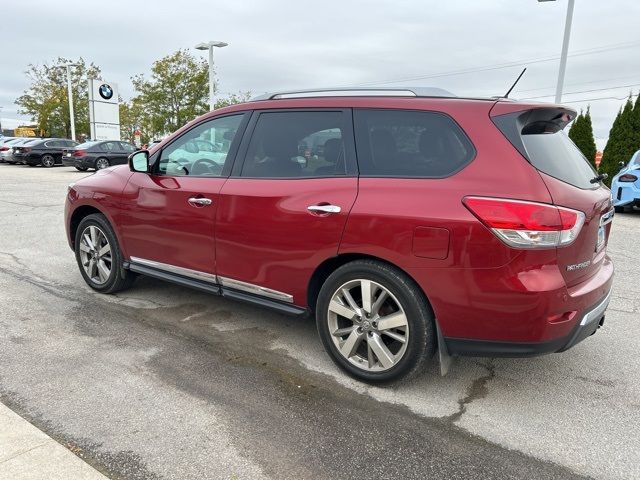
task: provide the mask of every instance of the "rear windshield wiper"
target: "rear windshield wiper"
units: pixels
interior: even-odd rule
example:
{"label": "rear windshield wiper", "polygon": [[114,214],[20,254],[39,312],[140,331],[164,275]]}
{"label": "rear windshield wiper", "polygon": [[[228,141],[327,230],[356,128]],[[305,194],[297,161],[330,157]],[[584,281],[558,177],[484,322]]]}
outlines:
{"label": "rear windshield wiper", "polygon": [[604,173],[600,173],[602,174],[599,174],[595,177],[590,180],[591,181],[589,182],[593,184],[601,182],[606,179],[608,178],[608,174]]}

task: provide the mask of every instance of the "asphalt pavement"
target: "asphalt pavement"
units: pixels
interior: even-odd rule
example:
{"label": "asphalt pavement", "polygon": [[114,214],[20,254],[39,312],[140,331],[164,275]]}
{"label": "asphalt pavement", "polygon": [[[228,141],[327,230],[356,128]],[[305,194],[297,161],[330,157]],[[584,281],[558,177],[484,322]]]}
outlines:
{"label": "asphalt pavement", "polygon": [[297,319],[147,278],[139,278],[132,289],[113,296],[97,294],[85,286],[65,237],[62,210],[67,184],[87,175],[68,168],[32,168],[0,164],[0,401],[108,477],[115,479],[290,479],[383,478],[421,479],[512,478],[567,478],[640,479],[640,361],[639,356],[640,258],[637,254],[640,212],[616,215],[609,250],[618,271],[604,328],[568,352],[530,359],[455,359],[448,376],[440,378],[437,365],[409,383],[379,389],[354,381],[337,370],[325,354],[311,319]]}

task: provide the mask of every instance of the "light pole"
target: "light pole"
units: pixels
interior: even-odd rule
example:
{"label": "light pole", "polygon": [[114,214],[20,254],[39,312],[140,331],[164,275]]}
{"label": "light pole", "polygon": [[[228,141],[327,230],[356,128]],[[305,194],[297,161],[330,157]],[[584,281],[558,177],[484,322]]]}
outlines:
{"label": "light pole", "polygon": [[[562,93],[565,74],[568,51],[572,22],[573,13],[575,0],[568,0],[563,41],[558,76],[555,98],[555,103],[560,103],[562,98]],[[555,0],[538,0],[538,2],[557,1]]]}
{"label": "light pole", "polygon": [[213,111],[215,103],[214,98],[214,86],[213,53],[213,49],[216,47],[221,48],[227,46],[228,44],[224,42],[220,41],[211,41],[202,43],[196,45],[195,48],[199,50],[208,50],[209,56],[208,62],[209,68],[209,97],[210,111]]}
{"label": "light pole", "polygon": [[72,93],[71,78],[71,67],[80,65],[77,63],[68,63],[68,64],[57,66],[57,68],[66,68],[67,83],[68,97],[69,109],[70,121],[71,135],[71,139],[75,141],[76,140],[74,114]]}

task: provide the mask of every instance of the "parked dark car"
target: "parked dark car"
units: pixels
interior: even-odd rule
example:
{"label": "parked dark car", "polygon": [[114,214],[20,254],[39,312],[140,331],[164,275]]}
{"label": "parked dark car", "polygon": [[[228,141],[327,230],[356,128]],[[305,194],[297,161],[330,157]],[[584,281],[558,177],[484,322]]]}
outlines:
{"label": "parked dark car", "polygon": [[7,141],[0,147],[0,162],[4,162],[12,164],[22,163],[22,159],[16,159],[14,156],[15,148],[26,145],[36,140],[40,140],[40,138],[28,137],[18,137]]}
{"label": "parked dark car", "polygon": [[[139,273],[295,315],[314,314],[324,348],[341,369],[366,382],[386,382],[420,372],[438,350],[444,372],[450,355],[493,356],[530,356],[567,350],[594,333],[603,324],[615,270],[606,250],[614,213],[609,189],[563,130],[576,116],[575,110],[559,105],[492,99],[465,99],[434,89],[371,90],[274,93],[257,100],[218,109],[187,124],[153,149],[134,152],[128,164],[84,178],[69,186],[65,214],[68,239],[86,284],[100,293],[113,293],[130,286]],[[300,146],[324,142],[322,157],[300,161]],[[219,151],[198,153],[197,141],[205,138],[220,145]]]}
{"label": "parked dark car", "polygon": [[41,165],[47,168],[62,164],[62,155],[63,149],[70,148],[78,145],[78,142],[71,140],[59,138],[46,138],[48,139],[35,140],[14,148],[13,157],[16,163],[23,163],[30,166],[34,166]]}
{"label": "parked dark car", "polygon": [[127,142],[112,140],[114,141],[90,141],[79,145],[72,149],[67,149],[63,151],[63,159],[62,163],[66,166],[73,166],[80,171],[85,171],[91,168],[98,170],[114,165],[125,164],[129,155],[136,150],[135,146]]}

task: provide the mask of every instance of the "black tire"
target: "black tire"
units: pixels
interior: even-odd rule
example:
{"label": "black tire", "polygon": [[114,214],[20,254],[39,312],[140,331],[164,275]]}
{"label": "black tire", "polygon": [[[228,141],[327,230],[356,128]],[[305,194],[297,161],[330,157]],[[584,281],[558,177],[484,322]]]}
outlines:
{"label": "black tire", "polygon": [[[324,283],[318,296],[316,311],[316,322],[319,334],[324,346],[334,363],[350,375],[368,383],[385,383],[407,379],[423,371],[432,358],[437,344],[433,312],[422,291],[404,272],[390,265],[375,260],[358,260],[344,265],[333,272]],[[358,279],[366,279],[377,283],[389,291],[397,300],[405,312],[408,324],[408,338],[406,350],[396,364],[387,370],[378,372],[366,370],[358,367],[345,358],[339,351],[332,338],[329,326],[329,303],[338,289],[346,283]]]}
{"label": "black tire", "polygon": [[55,164],[55,159],[52,155],[48,154],[46,154],[41,157],[41,161],[40,162],[43,167],[50,168],[54,166]]}
{"label": "black tire", "polygon": [[[96,171],[101,169],[108,168],[110,165],[110,163],[108,159],[104,157],[99,157],[101,158],[96,159],[94,166],[94,167]],[[103,162],[107,162],[105,163],[107,164],[101,167],[98,165]]]}
{"label": "black tire", "polygon": [[[114,293],[129,288],[135,279],[135,275],[131,272],[123,268],[124,259],[115,234],[110,224],[104,215],[100,214],[92,214],[83,218],[78,226],[75,236],[75,255],[81,273],[86,283],[93,289],[102,293]],[[85,229],[91,226],[97,226],[105,235],[111,248],[111,257],[112,265],[110,274],[107,280],[101,284],[94,281],[86,273],[81,260],[80,253],[81,236]]]}
{"label": "black tire", "polygon": [[84,172],[88,170],[88,168],[86,167],[81,167],[75,166],[75,169],[79,171]]}

